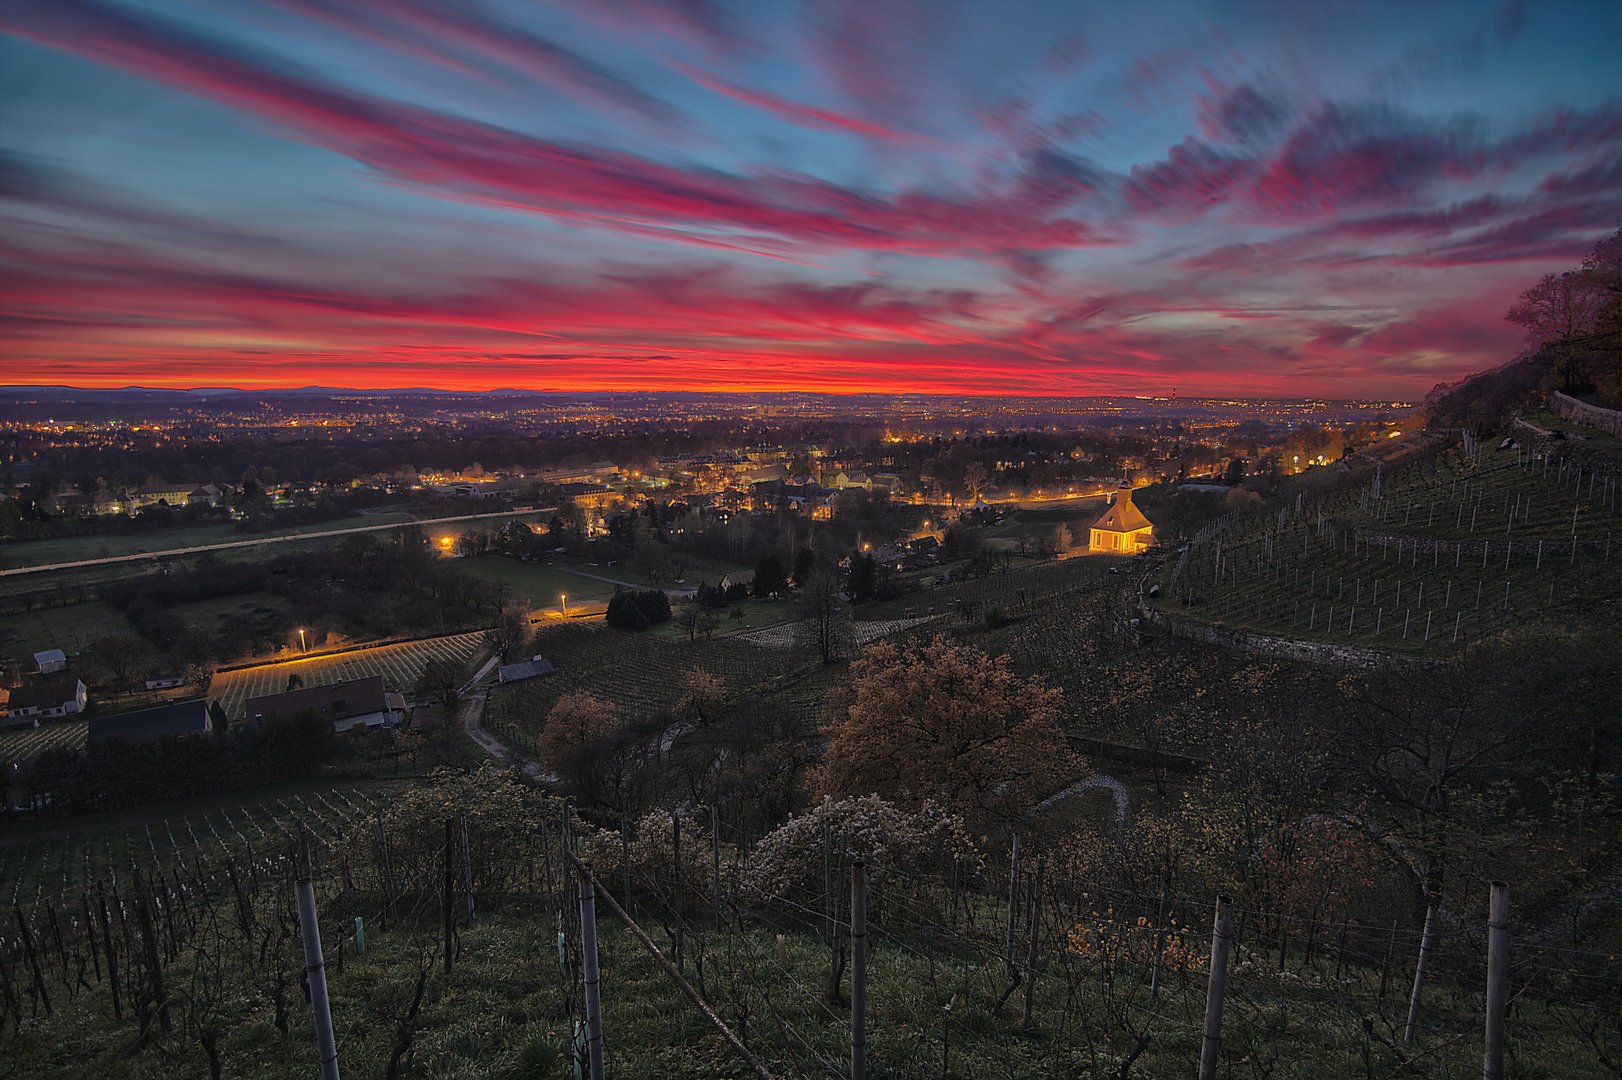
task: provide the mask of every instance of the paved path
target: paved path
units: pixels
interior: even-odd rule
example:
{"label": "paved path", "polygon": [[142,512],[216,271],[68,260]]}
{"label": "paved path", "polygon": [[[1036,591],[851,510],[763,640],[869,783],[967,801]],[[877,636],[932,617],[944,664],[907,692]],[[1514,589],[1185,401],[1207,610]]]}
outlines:
{"label": "paved path", "polygon": [[1123,828],[1127,825],[1129,809],[1129,792],[1121,782],[1110,776],[1098,774],[1070,786],[1052,796],[1035,806],[1030,813],[1034,814],[1044,812],[1073,796],[1089,790],[1102,789],[1109,791],[1114,800],[1117,827]]}

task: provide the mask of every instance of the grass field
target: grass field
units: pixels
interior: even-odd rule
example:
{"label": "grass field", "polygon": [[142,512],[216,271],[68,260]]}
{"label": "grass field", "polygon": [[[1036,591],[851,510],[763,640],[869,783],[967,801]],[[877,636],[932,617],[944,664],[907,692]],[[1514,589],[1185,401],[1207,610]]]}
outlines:
{"label": "grass field", "polygon": [[987,576],[939,586],[927,586],[894,600],[866,604],[855,610],[857,621],[882,620],[959,613],[966,605],[979,610],[992,606],[1011,607],[1025,605],[1037,605],[1071,591],[1092,586],[1108,580],[1108,568],[1129,564],[1130,560],[1100,556],[1089,556],[1037,562],[1016,562],[1005,573],[1000,566]]}
{"label": "grass field", "polygon": [[216,674],[208,696],[219,701],[231,720],[240,719],[247,698],[286,691],[289,675],[298,674],[307,687],[382,674],[387,690],[410,694],[429,659],[445,658],[466,664],[477,650],[483,634],[474,632],[399,644],[379,646],[328,656],[315,656]]}
{"label": "grass field", "polygon": [[1103,497],[1031,504],[1014,510],[1001,522],[985,531],[986,540],[993,543],[1026,541],[1042,544],[1051,543],[1057,526],[1063,524],[1074,541],[1086,542],[1089,526],[1101,513],[1108,500]]}
{"label": "grass field", "polygon": [[285,536],[314,536],[340,529],[404,523],[416,520],[415,515],[405,512],[385,512],[348,517],[326,522],[251,532],[240,531],[230,524],[222,524],[161,529],[125,535],[107,535],[6,542],[0,545],[0,567],[32,566],[110,556],[161,552],[211,544]]}
{"label": "grass field", "polygon": [[99,601],[0,616],[0,654],[21,659],[31,657],[34,652],[59,647],[70,655],[78,653],[98,637],[109,634],[128,634],[134,632],[122,613],[107,603]]}
{"label": "grass field", "polygon": [[[480,578],[509,587],[528,600],[537,613],[550,609],[556,610],[560,604],[560,595],[567,595],[571,602],[603,601],[612,596],[615,587],[613,583],[570,572],[566,567],[535,563],[497,556],[482,556],[458,561],[457,568]],[[584,566],[580,569],[606,577],[614,577],[620,568],[600,568]]]}

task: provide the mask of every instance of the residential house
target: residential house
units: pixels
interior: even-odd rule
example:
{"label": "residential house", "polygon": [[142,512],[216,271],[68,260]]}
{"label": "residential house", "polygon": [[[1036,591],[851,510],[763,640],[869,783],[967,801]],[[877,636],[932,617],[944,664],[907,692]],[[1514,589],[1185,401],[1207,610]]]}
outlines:
{"label": "residential house", "polygon": [[186,504],[192,506],[200,506],[214,507],[218,506],[224,497],[224,492],[221,487],[212,483],[206,483],[192,490],[186,497]]}
{"label": "residential house", "polygon": [[181,507],[188,504],[191,494],[197,489],[195,485],[167,483],[160,481],[151,481],[140,488],[130,492],[126,501],[127,508],[132,512],[152,505],[165,505],[171,507]]}
{"label": "residential house", "polygon": [[87,702],[87,691],[84,683],[71,673],[60,671],[27,682],[12,690],[8,709],[11,717],[35,717],[56,718],[78,714],[85,709]]}
{"label": "residential house", "polygon": [[290,718],[311,712],[331,723],[335,731],[341,733],[360,727],[396,726],[404,717],[389,705],[382,675],[322,686],[304,688],[249,699],[245,708],[245,718],[255,722],[275,718]]}

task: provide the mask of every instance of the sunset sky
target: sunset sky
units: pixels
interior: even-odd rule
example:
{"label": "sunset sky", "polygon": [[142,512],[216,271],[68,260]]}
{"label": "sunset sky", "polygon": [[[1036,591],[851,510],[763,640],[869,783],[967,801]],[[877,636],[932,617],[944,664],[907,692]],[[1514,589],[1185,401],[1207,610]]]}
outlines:
{"label": "sunset sky", "polygon": [[1622,216],[1622,3],[1353,2],[1105,3],[1017,0],[569,0],[0,0],[0,384],[871,390],[1046,394],[1149,393],[1408,397],[1515,355],[1522,333],[1502,319],[1513,296],[1544,273],[1570,266]]}

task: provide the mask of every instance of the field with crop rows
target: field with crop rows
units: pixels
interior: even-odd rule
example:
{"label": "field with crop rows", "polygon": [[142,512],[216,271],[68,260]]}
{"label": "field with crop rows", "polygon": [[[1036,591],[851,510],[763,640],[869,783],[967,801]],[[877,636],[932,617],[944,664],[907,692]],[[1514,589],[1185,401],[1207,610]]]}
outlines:
{"label": "field with crop rows", "polygon": [[648,718],[672,707],[682,698],[682,675],[697,666],[724,679],[730,695],[753,688],[807,666],[805,659],[795,653],[759,646],[737,638],[677,642],[654,635],[608,629],[600,625],[572,624],[550,628],[536,637],[533,649],[557,666],[558,674],[498,688],[491,700],[491,730],[516,745],[530,746],[547,712],[561,695],[581,688],[616,704],[625,719]]}
{"label": "field with crop rows", "polygon": [[23,727],[0,732],[0,764],[23,761],[45,750],[64,747],[78,749],[85,745],[88,721],[83,719],[65,719],[56,721],[46,720],[39,728]]}
{"label": "field with crop rows", "polygon": [[254,804],[216,807],[128,826],[32,839],[20,839],[0,847],[0,905],[22,905],[25,910],[40,902],[76,897],[88,882],[103,881],[110,888],[121,887],[135,866],[147,873],[244,856],[251,849],[261,853],[284,847],[295,840],[300,827],[307,829],[315,842],[328,846],[346,828],[371,814],[379,806],[379,791],[351,787],[290,794]]}
{"label": "field with crop rows", "polygon": [[1260,510],[1225,522],[1167,566],[1160,578],[1162,610],[1209,622],[1275,635],[1415,653],[1440,653],[1530,622],[1557,622],[1569,625],[1605,619],[1622,591],[1622,483],[1517,451],[1452,447],[1373,480],[1350,485],[1321,498]]}
{"label": "field with crop rows", "polygon": [[286,691],[289,676],[297,674],[308,687],[382,674],[388,690],[410,694],[429,660],[443,657],[465,665],[478,648],[483,633],[474,632],[377,647],[326,656],[315,656],[216,674],[208,696],[219,701],[231,720],[240,719],[248,698]]}
{"label": "field with crop rows", "polygon": [[[939,617],[926,615],[918,617],[858,622],[854,624],[854,635],[857,645],[864,645],[884,637],[918,627],[935,621]],[[794,623],[783,623],[775,626],[741,635],[738,639],[762,647],[777,649],[791,649],[799,647],[798,628]]]}

